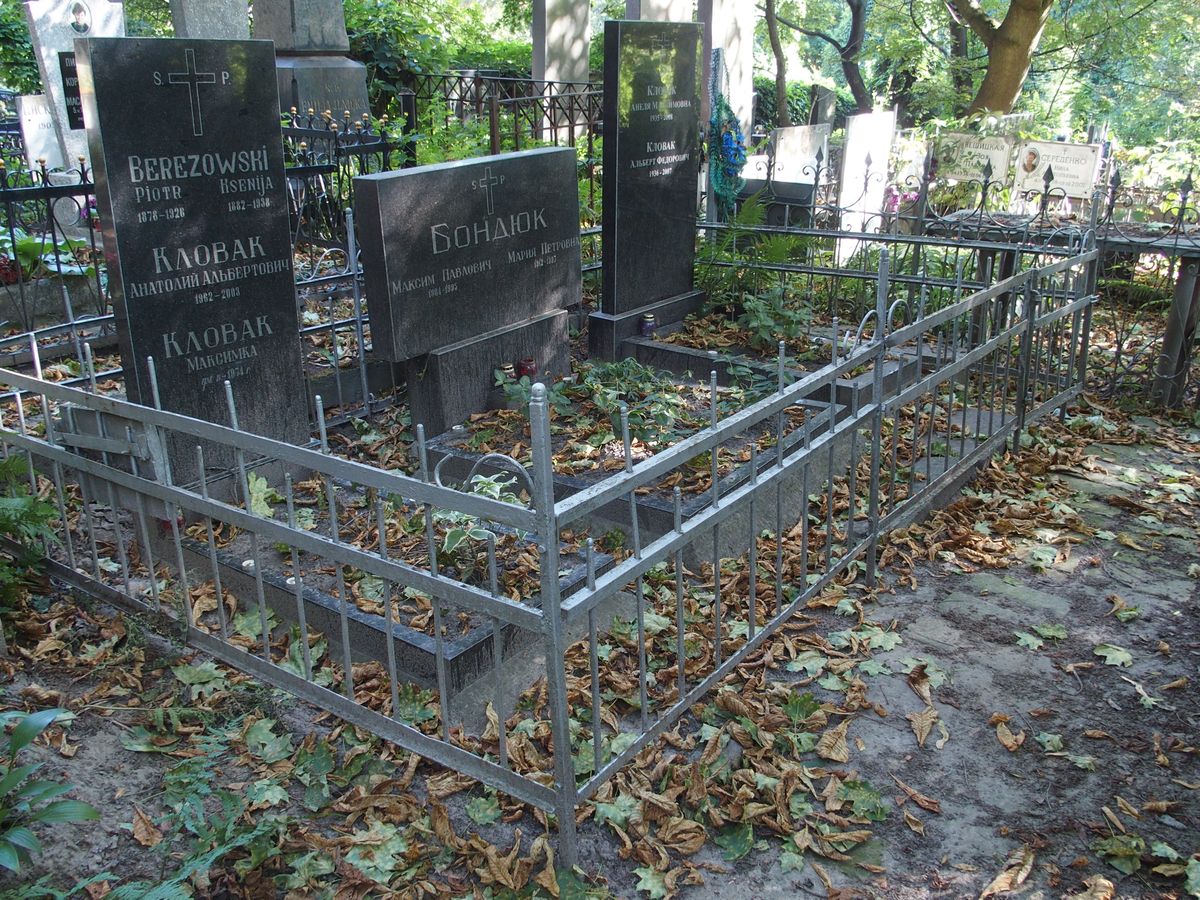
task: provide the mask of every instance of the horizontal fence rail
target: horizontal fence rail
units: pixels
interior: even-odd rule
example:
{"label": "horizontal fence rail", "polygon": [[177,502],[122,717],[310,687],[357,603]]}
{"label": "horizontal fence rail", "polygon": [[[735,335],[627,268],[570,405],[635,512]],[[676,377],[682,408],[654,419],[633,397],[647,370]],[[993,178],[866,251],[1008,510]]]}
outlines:
{"label": "horizontal fence rail", "polygon": [[[757,278],[838,278],[836,290],[854,285],[852,301],[838,306],[850,328],[831,322],[831,362],[799,374],[781,346],[773,384],[755,401],[722,417],[714,371],[708,382],[709,426],[635,463],[628,414],[620,418],[625,467],[582,490],[560,491],[547,390],[535,384],[529,409],[529,462],[483,456],[464,479],[449,479],[417,426],[414,476],[336,455],[320,398],[314,398],[320,438],[307,448],[284,444],[240,430],[230,394],[228,426],[124,402],[100,391],[94,368],[84,372],[83,388],[45,381],[37,341],[26,345],[33,375],[0,368],[3,454],[26,460],[26,489],[55,506],[57,541],[42,546],[53,575],[83,590],[173,623],[193,646],[361,727],[555,815],[563,861],[576,861],[575,813],[626,763],[770,641],[798,608],[852,570],[876,582],[883,532],[917,518],[988,456],[1012,444],[1029,423],[1073,400],[1083,385],[1098,253],[977,246],[955,251],[912,236],[859,236],[876,242],[845,269],[815,264],[828,249],[815,240],[807,274],[762,262]],[[592,536],[614,526],[627,536],[625,547],[602,553]],[[949,255],[923,287],[909,276],[934,268],[933,250]]]}

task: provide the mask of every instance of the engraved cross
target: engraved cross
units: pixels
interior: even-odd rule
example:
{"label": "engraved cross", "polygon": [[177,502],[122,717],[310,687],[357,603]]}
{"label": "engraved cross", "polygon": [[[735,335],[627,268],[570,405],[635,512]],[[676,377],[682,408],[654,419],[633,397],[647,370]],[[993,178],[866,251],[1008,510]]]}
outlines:
{"label": "engraved cross", "polygon": [[168,73],[168,81],[172,84],[186,84],[189,88],[193,132],[193,136],[204,136],[203,123],[199,88],[200,84],[213,84],[217,81],[215,73],[201,73],[196,70],[195,54],[193,49],[185,49],[186,72]]}
{"label": "engraved cross", "polygon": [[488,215],[494,215],[494,194],[493,187],[501,183],[502,180],[493,175],[491,167],[489,165],[484,172],[484,177],[478,181],[478,189],[486,191],[487,205],[487,211]]}

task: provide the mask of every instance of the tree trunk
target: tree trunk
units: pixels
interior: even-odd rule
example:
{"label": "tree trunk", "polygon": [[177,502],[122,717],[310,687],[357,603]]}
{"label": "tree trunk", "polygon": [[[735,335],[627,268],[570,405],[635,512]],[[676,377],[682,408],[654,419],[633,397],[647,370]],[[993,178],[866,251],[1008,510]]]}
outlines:
{"label": "tree trunk", "polygon": [[987,111],[1002,114],[1010,112],[1017,100],[1030,67],[1031,59],[1043,32],[1053,0],[1012,0],[1003,21],[998,25],[987,16],[975,0],[949,0],[948,4],[982,40],[988,49],[988,66],[983,82],[969,108],[968,113]]}
{"label": "tree trunk", "polygon": [[951,42],[950,47],[950,72],[955,91],[954,113],[957,118],[965,115],[968,107],[968,99],[972,94],[972,82],[968,59],[969,53],[968,35],[970,29],[951,18],[950,25]]}
{"label": "tree trunk", "polygon": [[872,112],[873,106],[872,99],[863,79],[859,65],[858,58],[864,44],[867,13],[865,0],[845,0],[851,12],[851,27],[847,42],[839,54],[844,75],[855,100],[858,113]]}
{"label": "tree trunk", "polygon": [[765,0],[765,15],[770,42],[776,65],[775,85],[776,95],[776,126],[781,127],[786,127],[792,124],[789,107],[786,72],[786,60],[779,34],[775,5],[775,0]]}

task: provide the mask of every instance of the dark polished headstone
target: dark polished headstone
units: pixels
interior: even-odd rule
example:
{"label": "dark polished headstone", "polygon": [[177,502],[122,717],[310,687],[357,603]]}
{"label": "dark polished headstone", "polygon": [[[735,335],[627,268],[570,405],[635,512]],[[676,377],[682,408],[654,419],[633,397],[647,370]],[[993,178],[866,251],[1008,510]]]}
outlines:
{"label": "dark polished headstone", "polygon": [[365,275],[374,352],[397,363],[581,301],[578,192],[575,150],[568,148],[545,148],[354,178],[357,225]]}
{"label": "dark polished headstone", "polygon": [[701,62],[699,56],[701,25],[677,23],[610,21],[605,24],[603,188],[603,313],[617,315],[692,290],[696,234]]}
{"label": "dark polished headstone", "polygon": [[486,409],[494,381],[494,370],[528,357],[538,361],[538,375],[532,380],[550,383],[570,372],[569,314],[563,309],[441,348],[407,363],[405,369],[413,425],[423,424],[428,435],[436,435]]}
{"label": "dark polished headstone", "polygon": [[275,61],[270,42],[141,39],[91,39],[77,43],[80,78],[96,175],[97,196],[128,396],[137,403],[153,402],[147,357],[153,357],[164,408],[222,424],[230,422],[222,382],[230,380],[242,429],[295,443],[308,437],[276,89],[269,76]]}

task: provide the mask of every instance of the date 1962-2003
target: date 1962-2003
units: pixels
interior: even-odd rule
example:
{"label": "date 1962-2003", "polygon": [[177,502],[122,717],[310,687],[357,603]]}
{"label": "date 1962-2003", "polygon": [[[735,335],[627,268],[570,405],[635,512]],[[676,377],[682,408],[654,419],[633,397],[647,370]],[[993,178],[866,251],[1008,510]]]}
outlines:
{"label": "date 1962-2003", "polygon": [[241,294],[241,288],[236,286],[200,292],[194,294],[194,303],[198,305],[211,302],[218,300],[230,300],[237,299]]}

